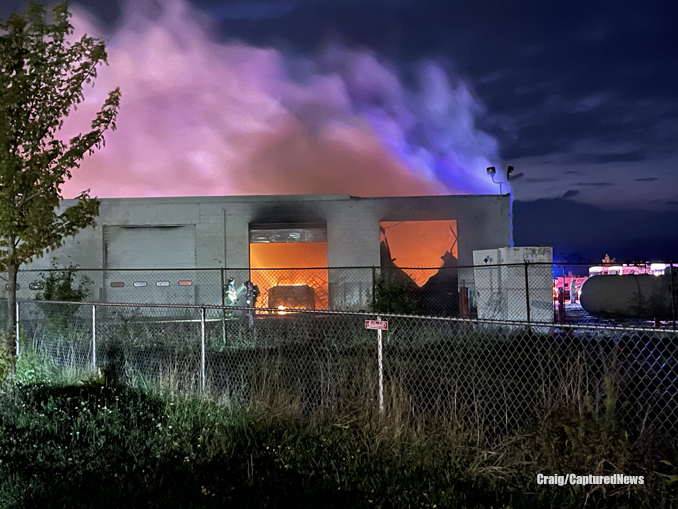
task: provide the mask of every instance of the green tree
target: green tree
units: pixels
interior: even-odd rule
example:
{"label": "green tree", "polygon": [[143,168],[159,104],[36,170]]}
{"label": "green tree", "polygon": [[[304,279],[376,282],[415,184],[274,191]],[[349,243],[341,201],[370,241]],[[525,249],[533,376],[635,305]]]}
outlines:
{"label": "green tree", "polygon": [[96,198],[90,198],[88,189],[80,194],[75,205],[64,209],[60,207],[62,183],[71,178],[71,169],[78,167],[82,159],[104,143],[104,131],[114,128],[121,94],[118,88],[110,93],[92,123],[90,132],[78,135],[66,142],[58,137],[65,118],[84,99],[83,88],[97,77],[97,66],[108,61],[103,41],[86,36],[73,43],[66,40],[73,32],[67,2],[57,5],[49,12],[42,6],[31,2],[24,15],[13,14],[6,20],[0,19],[0,270],[7,272],[8,316],[6,333],[0,352],[5,361],[5,370],[13,371],[15,363],[13,339],[17,273],[20,266],[62,245],[63,240],[84,228],[95,225],[100,203]]}

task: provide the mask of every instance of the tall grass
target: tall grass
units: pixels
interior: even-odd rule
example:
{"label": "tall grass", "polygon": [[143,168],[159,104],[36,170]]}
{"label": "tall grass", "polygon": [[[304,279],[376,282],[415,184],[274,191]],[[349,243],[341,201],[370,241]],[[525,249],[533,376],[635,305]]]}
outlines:
{"label": "tall grass", "polygon": [[[609,413],[636,438],[647,431],[671,431],[675,405],[664,408],[654,398],[649,379],[630,378],[629,366],[611,340],[587,343],[511,330],[501,334],[479,328],[466,331],[464,324],[414,329],[395,326],[384,343],[384,413],[379,413],[375,338],[366,331],[338,339],[337,331],[356,331],[339,322],[324,322],[324,328],[314,328],[302,321],[289,323],[287,329],[261,327],[257,335],[244,324],[231,324],[225,345],[220,331],[212,330],[207,342],[204,392],[201,386],[199,336],[195,328],[180,326],[181,335],[163,337],[160,329],[149,324],[126,324],[102,334],[97,347],[98,368],[116,374],[117,382],[162,394],[202,392],[223,403],[275,411],[307,417],[315,413],[403,428],[420,426],[422,422],[450,422],[454,427],[472,432],[478,444],[494,442],[512,432],[534,424],[565,407],[580,416],[593,415],[598,418]],[[69,370],[81,375],[91,368],[91,347],[89,339],[72,334],[33,342],[48,364],[56,360],[61,371]]]}
{"label": "tall grass", "polygon": [[[480,445],[471,431],[446,418],[426,421],[408,411],[407,400],[398,396],[398,386],[390,383],[391,407],[382,416],[353,408],[331,415],[319,408],[304,420],[298,417],[301,408],[288,398],[268,399],[266,408],[224,406],[210,397],[174,393],[160,396],[133,389],[88,383],[76,386],[29,385],[6,388],[0,396],[0,507],[379,507],[581,507],[586,502],[586,507],[673,507],[678,501],[678,490],[669,481],[676,468],[659,462],[671,456],[650,441],[640,447],[613,425],[565,407],[543,419],[537,426],[508,435],[497,443]],[[537,487],[535,474],[589,474],[621,473],[646,476],[645,486]]]}
{"label": "tall grass", "polygon": [[[48,486],[55,478],[77,486],[104,464],[87,459],[101,453],[116,466],[104,482],[151,504],[172,500],[180,507],[201,507],[219,503],[250,507],[524,507],[672,507],[678,504],[675,476],[678,454],[672,437],[652,429],[645,418],[657,405],[635,393],[619,350],[604,343],[588,344],[514,332],[501,336],[483,331],[441,331],[419,335],[417,341],[405,342],[397,329],[384,347],[384,412],[379,412],[375,338],[357,333],[344,343],[316,334],[278,336],[262,333],[257,339],[244,327],[229,335],[240,343],[207,349],[206,390],[200,389],[200,361],[194,338],[157,343],[151,351],[138,336],[133,343],[120,342],[120,356],[102,351],[101,362],[111,364],[118,374],[78,372],[85,385],[57,391],[49,386],[64,366],[26,350],[19,378],[23,386],[3,396],[3,445],[14,448],[7,461],[20,471],[0,467],[9,493],[37,492],[61,501],[65,497]],[[536,474],[646,475],[644,486],[537,487]],[[27,455],[48,470],[44,481],[18,459],[31,443],[14,444],[8,436],[22,430],[36,443],[50,443],[48,456]],[[71,433],[84,434],[92,439],[84,444],[75,475],[65,472],[69,459],[56,449]],[[72,401],[84,402],[90,410],[73,421]],[[16,409],[26,409],[33,420],[20,416]],[[118,434],[132,437],[121,442],[111,439]],[[291,498],[294,489],[305,494],[299,499]],[[194,495],[182,498],[180,488]]]}

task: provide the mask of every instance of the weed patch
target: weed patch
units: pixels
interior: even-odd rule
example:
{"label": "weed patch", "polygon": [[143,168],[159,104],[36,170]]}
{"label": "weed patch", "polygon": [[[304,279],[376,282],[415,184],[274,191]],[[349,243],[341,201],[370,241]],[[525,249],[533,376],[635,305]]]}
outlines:
{"label": "weed patch", "polygon": [[[8,386],[0,395],[0,508],[49,507],[316,507],[320,508],[361,507],[470,507],[479,508],[600,507],[673,507],[678,501],[677,483],[670,483],[675,475],[675,451],[648,443],[630,443],[623,432],[606,422],[568,410],[555,413],[528,433],[514,434],[488,449],[473,441],[473,434],[442,421],[393,426],[362,419],[313,414],[309,419],[253,411],[246,408],[226,408],[209,399],[149,394],[136,389],[91,384],[63,386],[40,384]],[[536,474],[621,473],[646,476],[646,485],[614,490],[577,486],[549,487],[536,485]]]}

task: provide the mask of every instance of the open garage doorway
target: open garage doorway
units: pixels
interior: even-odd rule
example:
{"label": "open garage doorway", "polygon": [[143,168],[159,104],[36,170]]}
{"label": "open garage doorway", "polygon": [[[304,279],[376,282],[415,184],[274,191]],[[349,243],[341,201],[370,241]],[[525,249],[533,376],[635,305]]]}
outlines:
{"label": "open garage doorway", "polygon": [[256,305],[283,310],[289,308],[314,309],[328,309],[327,233],[325,224],[251,224],[249,238],[250,269],[252,282],[259,287],[260,295]]}

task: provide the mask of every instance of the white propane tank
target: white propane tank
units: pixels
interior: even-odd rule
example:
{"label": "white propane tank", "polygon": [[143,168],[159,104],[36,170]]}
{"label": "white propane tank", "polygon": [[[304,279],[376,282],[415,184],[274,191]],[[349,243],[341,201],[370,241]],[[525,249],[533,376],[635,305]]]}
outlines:
{"label": "white propane tank", "polygon": [[[583,308],[590,314],[594,316],[645,319],[654,319],[667,320],[672,318],[672,299],[670,269],[667,268],[665,274],[657,276],[648,274],[630,275],[597,275],[589,278],[582,284],[580,301]],[[678,306],[678,266],[674,267],[673,271],[675,306]],[[678,313],[678,307],[674,312]]]}

